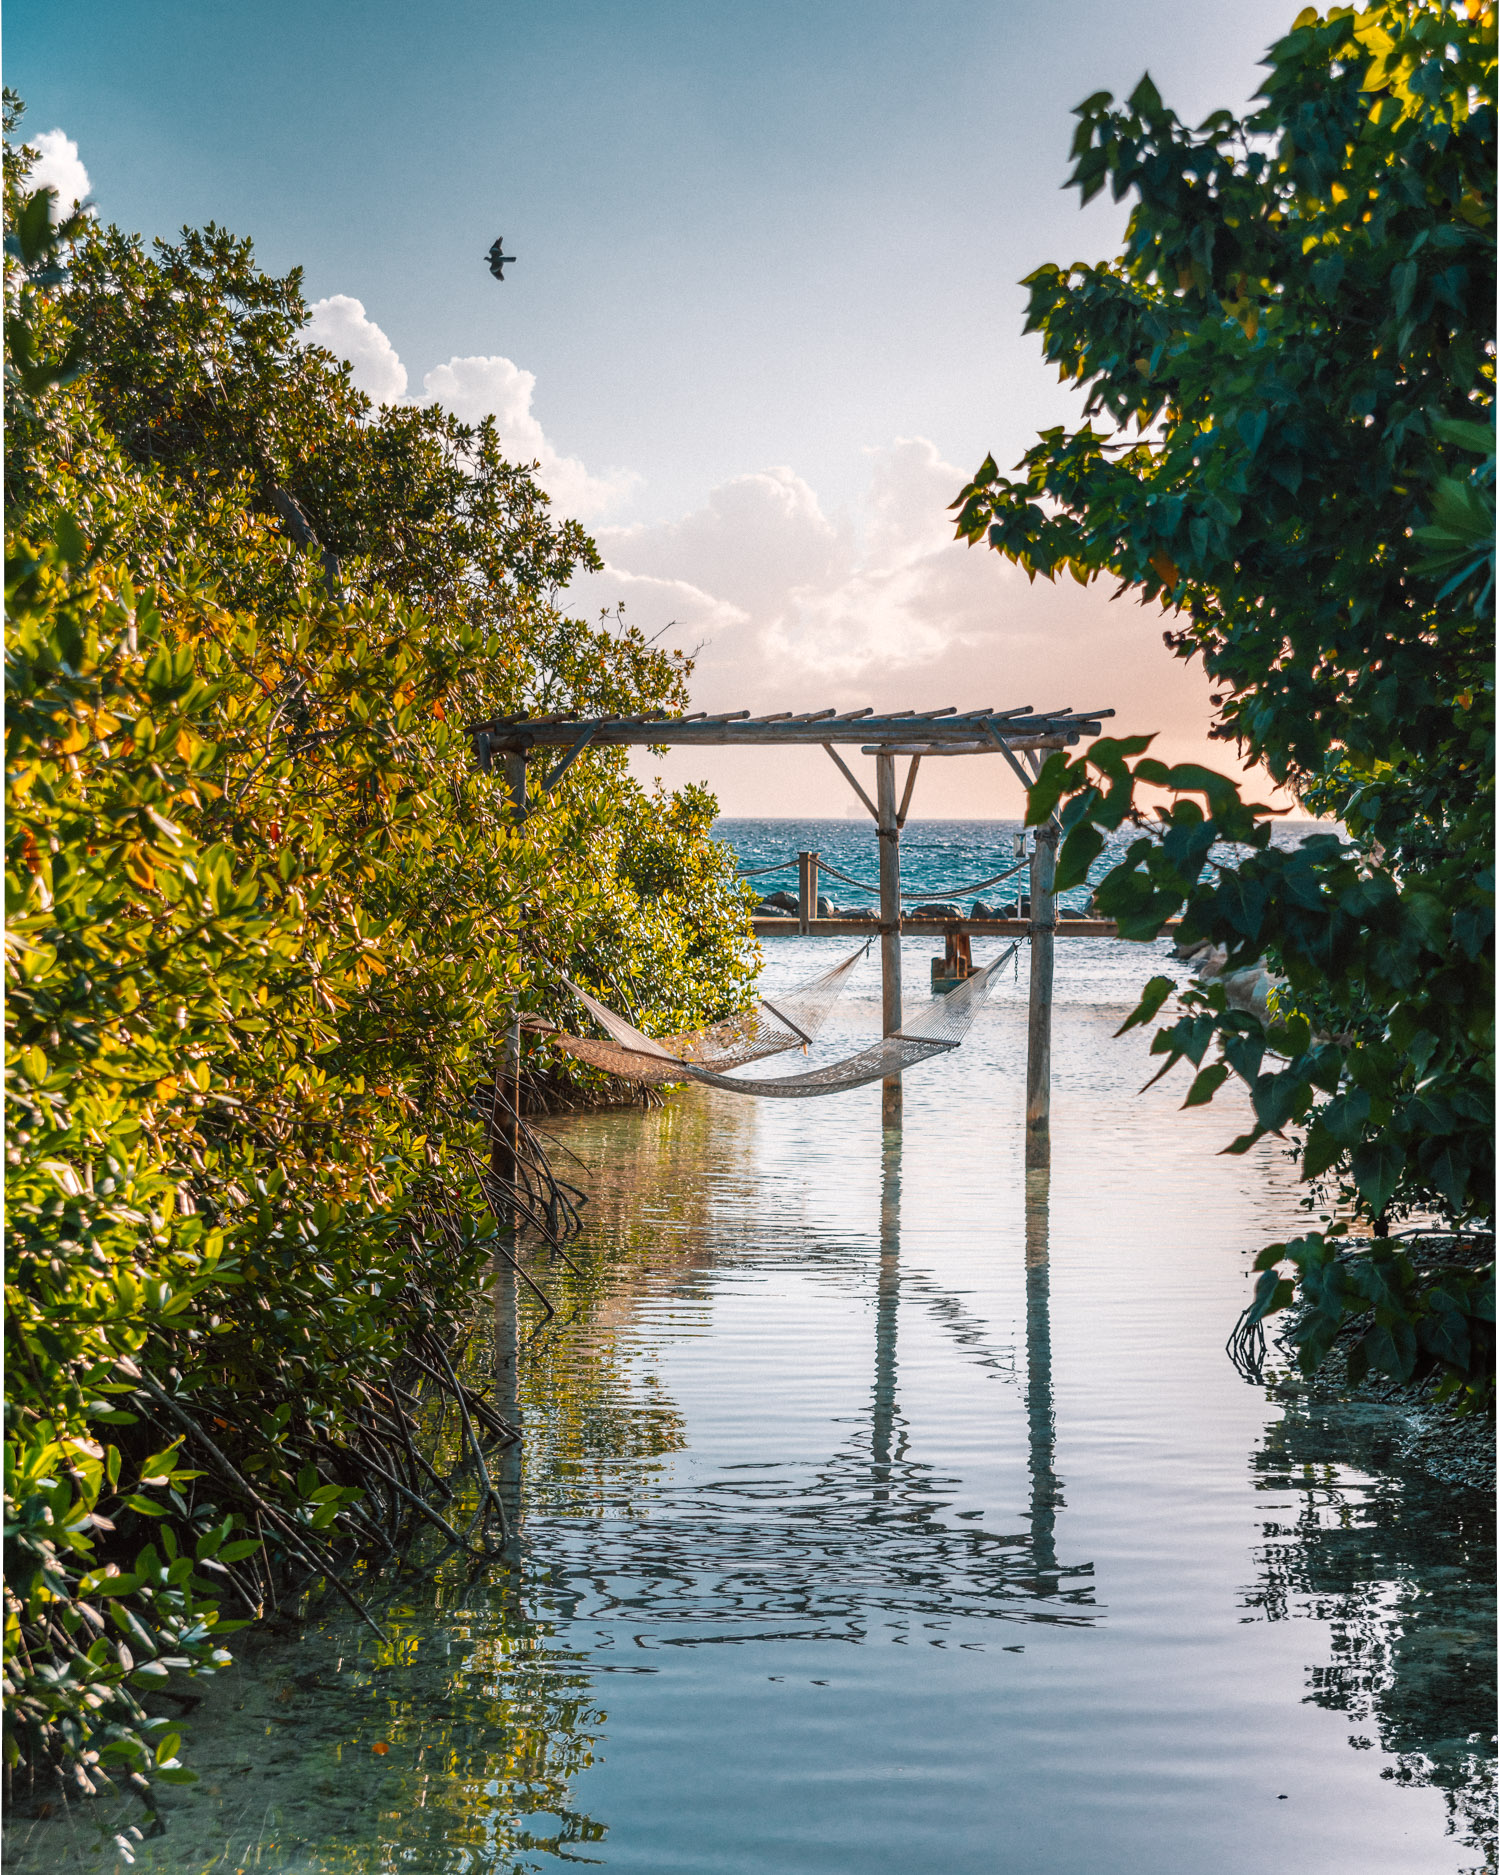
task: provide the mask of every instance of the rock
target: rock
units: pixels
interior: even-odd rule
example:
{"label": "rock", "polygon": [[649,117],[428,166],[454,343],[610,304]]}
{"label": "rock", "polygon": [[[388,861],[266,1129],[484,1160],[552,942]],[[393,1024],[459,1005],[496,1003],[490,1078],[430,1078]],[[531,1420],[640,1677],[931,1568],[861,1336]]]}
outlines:
{"label": "rock", "polygon": [[784,891],[779,891],[766,896],[764,903],[774,909],[795,914],[799,909],[799,902],[794,894]]}
{"label": "rock", "polygon": [[996,919],[1003,915],[998,909],[991,907],[983,901],[975,900],[970,909],[969,918],[976,920],[991,920]]}
{"label": "rock", "polygon": [[868,906],[840,907],[837,914],[840,918],[848,920],[874,921],[877,917],[877,913]]}
{"label": "rock", "polygon": [[905,915],[909,917],[949,920],[960,920],[963,915],[959,907],[953,904],[932,902],[918,905]]}
{"label": "rock", "polygon": [[752,917],[787,917],[795,914],[788,912],[783,906],[768,901],[764,901],[754,907],[752,911]]}
{"label": "rock", "polygon": [[1265,1026],[1269,1021],[1268,999],[1273,983],[1263,964],[1258,963],[1248,968],[1223,975],[1221,980],[1229,1006],[1252,1015]]}
{"label": "rock", "polygon": [[817,910],[816,915],[820,918],[833,918],[836,914],[832,900],[826,897],[820,896],[817,900]]}

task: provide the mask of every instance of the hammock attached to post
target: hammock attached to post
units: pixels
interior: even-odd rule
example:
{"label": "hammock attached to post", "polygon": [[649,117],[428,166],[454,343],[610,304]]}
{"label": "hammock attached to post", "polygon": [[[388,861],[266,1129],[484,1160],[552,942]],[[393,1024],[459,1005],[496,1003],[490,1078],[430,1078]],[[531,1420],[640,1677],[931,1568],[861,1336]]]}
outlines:
{"label": "hammock attached to post", "polygon": [[[946,995],[932,998],[927,1009],[898,1033],[848,1058],[802,1074],[764,1079],[738,1079],[669,1050],[669,1044],[682,1038],[652,1041],[570,983],[573,992],[618,1041],[602,1044],[554,1030],[547,1031],[549,1040],[585,1061],[627,1079],[656,1084],[688,1080],[760,1097],[812,1097],[840,1092],[902,1072],[908,1067],[959,1046],[987,997],[995,977],[1019,946],[1014,943],[1009,950]],[[808,997],[815,986],[810,984],[779,999],[771,1014],[783,1022],[800,997]],[[796,1040],[760,1049],[754,1054],[741,1054],[734,1066],[795,1044]],[[857,952],[836,971],[814,981],[820,985],[850,969],[863,952]],[[732,1022],[701,1033],[703,1038],[736,1025]]]}
{"label": "hammock attached to post", "polygon": [[613,1039],[609,1042],[574,1036],[538,1022],[530,1025],[546,1035],[549,1041],[591,1065],[619,1077],[656,1085],[682,1081],[686,1067],[715,1073],[805,1045],[816,1036],[841,993],[850,972],[869,949],[867,942],[831,969],[778,995],[773,1003],[763,998],[748,1012],[702,1029],[656,1039],[650,1038],[567,979],[568,988]]}

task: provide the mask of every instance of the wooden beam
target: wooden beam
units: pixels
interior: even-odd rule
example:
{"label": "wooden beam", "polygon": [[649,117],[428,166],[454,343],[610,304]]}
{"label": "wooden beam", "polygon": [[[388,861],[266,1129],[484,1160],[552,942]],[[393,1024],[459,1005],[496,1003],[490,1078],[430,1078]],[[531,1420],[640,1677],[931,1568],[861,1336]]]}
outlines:
{"label": "wooden beam", "polygon": [[[905,914],[901,923],[904,936],[943,938],[955,932],[974,937],[1010,938],[1030,936],[1030,919],[1010,918],[979,920],[966,917],[943,919]],[[879,927],[873,919],[835,917],[810,920],[808,936],[869,938]],[[1056,939],[1080,938],[1119,939],[1118,924],[1108,919],[1061,917],[1053,933]],[[758,939],[801,936],[799,920],[794,916],[767,916],[751,918],[752,931]],[[1163,926],[1161,936],[1173,937],[1179,928],[1175,920]]]}
{"label": "wooden beam", "polygon": [[[943,744],[924,741],[882,743],[864,746],[860,752],[868,756],[883,753],[937,757],[994,753],[997,745],[992,741],[976,740]],[[1076,735],[1026,737],[1008,736],[1003,739],[1004,746],[1012,751],[1050,750],[1073,746],[1081,738]]]}
{"label": "wooden beam", "polygon": [[569,750],[586,734],[596,746],[803,746],[829,743],[875,745],[885,750],[898,744],[926,750],[974,748],[992,741],[1061,737],[1069,740],[1098,733],[1105,712],[968,711],[963,713],[898,711],[877,715],[867,710],[836,715],[831,709],[791,716],[781,713],[752,719],[743,711],[688,718],[542,716],[534,718],[509,717],[468,725],[470,735],[488,734],[491,749],[543,746]]}

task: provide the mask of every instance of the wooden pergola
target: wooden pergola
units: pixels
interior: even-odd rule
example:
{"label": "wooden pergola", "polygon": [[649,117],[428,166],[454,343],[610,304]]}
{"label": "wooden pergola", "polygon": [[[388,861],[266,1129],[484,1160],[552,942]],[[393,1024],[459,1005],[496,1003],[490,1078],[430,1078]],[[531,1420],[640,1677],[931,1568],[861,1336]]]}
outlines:
{"label": "wooden pergola", "polygon": [[[608,747],[822,747],[875,821],[879,844],[879,918],[884,1036],[896,1035],[902,1025],[901,934],[1025,935],[1031,946],[1026,1117],[1026,1165],[1045,1166],[1050,1160],[1050,1069],[1053,948],[1058,928],[1053,884],[1058,830],[1055,820],[1039,828],[1030,862],[1030,917],[1023,920],[902,920],[899,845],[921,762],[930,758],[983,754],[1001,756],[1027,788],[1036,779],[1046,755],[1097,735],[1113,710],[1036,710],[1028,705],[1000,711],[992,709],[876,712],[873,708],[751,715],[749,711],[681,716],[507,715],[469,726],[480,770],[492,773],[498,759],[519,818],[548,793],[585,749]],[[799,920],[755,920],[758,935],[866,935],[870,922],[809,917],[807,867],[803,869],[803,917]],[[873,801],[839,753],[841,746],[875,758],[876,787]],[[896,1074],[882,1083],[883,1126],[899,1130],[902,1118],[901,1078]],[[1069,920],[1068,930],[1078,935],[1113,935],[1114,927],[1099,921]],[[899,757],[910,762],[898,795],[896,767]],[[534,752],[549,757],[528,775],[528,757]]]}

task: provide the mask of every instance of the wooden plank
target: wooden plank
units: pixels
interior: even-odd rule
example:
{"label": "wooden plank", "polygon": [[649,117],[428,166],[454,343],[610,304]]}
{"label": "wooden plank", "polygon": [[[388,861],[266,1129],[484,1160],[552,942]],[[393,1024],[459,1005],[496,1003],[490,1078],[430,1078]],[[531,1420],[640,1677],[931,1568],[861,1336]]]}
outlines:
{"label": "wooden plank", "polygon": [[[967,918],[944,920],[906,915],[902,922],[903,935],[943,939],[950,933],[962,933],[974,937],[1029,937],[1030,921],[1017,918],[978,920]],[[815,937],[870,937],[879,929],[875,919],[832,918],[810,920],[808,935]],[[1065,916],[1059,919],[1054,935],[1056,939],[1079,938],[1119,939],[1118,928],[1114,921],[1098,919],[1076,919]],[[796,916],[751,918],[752,931],[759,938],[781,938],[802,936]],[[1163,926],[1162,936],[1172,937],[1180,927],[1175,919]]]}

